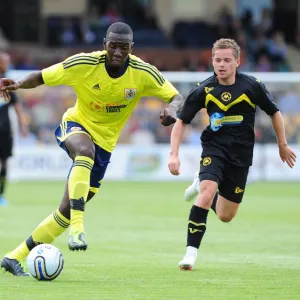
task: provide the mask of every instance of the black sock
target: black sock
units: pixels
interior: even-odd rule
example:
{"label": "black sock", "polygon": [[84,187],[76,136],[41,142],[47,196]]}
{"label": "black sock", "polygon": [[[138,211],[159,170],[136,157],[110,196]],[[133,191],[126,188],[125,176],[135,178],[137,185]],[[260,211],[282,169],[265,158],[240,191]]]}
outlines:
{"label": "black sock", "polygon": [[193,207],[191,208],[188,225],[187,240],[187,246],[191,246],[197,248],[197,250],[200,246],[200,244],[206,230],[206,224],[207,220],[208,210],[197,206],[193,205]]}
{"label": "black sock", "polygon": [[4,193],[6,181],[6,170],[5,168],[1,168],[0,175],[0,195],[3,195]]}
{"label": "black sock", "polygon": [[218,192],[217,192],[213,200],[211,207],[212,210],[217,214],[216,210],[216,206],[219,194]]}

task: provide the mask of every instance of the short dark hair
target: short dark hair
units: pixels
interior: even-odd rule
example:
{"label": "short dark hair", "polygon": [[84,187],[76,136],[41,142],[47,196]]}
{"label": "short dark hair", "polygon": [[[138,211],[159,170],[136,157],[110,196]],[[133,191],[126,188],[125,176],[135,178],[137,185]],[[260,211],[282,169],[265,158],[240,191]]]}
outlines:
{"label": "short dark hair", "polygon": [[108,38],[110,33],[124,34],[132,36],[131,37],[132,40],[133,38],[133,32],[131,28],[128,24],[121,22],[116,22],[112,24],[111,24],[107,30],[106,37],[107,40]]}

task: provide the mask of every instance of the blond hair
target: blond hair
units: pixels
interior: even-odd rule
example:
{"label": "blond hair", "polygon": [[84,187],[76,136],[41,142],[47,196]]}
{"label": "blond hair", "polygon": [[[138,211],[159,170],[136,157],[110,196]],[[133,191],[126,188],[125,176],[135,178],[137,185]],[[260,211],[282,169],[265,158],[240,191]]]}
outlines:
{"label": "blond hair", "polygon": [[212,52],[212,56],[214,56],[216,50],[219,49],[232,49],[234,57],[237,59],[240,57],[240,52],[241,50],[239,46],[235,40],[227,38],[222,38],[218,40],[213,44]]}

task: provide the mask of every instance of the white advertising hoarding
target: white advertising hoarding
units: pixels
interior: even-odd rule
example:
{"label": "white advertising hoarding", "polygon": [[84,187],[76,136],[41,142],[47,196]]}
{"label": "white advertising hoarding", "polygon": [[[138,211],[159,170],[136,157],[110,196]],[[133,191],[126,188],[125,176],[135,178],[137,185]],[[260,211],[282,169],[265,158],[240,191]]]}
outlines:
{"label": "white advertising hoarding", "polygon": [[[118,145],[113,154],[105,178],[115,180],[191,180],[194,173],[198,168],[201,151],[201,147],[193,146],[182,146],[180,150],[181,167],[179,176],[172,176],[168,170],[168,161],[169,145],[153,145],[153,147],[141,147],[126,145]],[[9,178],[12,180],[62,180],[66,178],[72,165],[72,162],[65,152],[57,146],[40,147],[36,146],[30,147],[16,148],[13,158],[10,159],[9,166]],[[287,165],[282,163],[278,153],[278,149],[276,145],[257,145],[255,149],[254,162],[249,176],[251,180],[284,181],[300,181],[300,163],[296,164],[294,168],[290,169]],[[299,158],[300,156],[300,146],[294,146],[293,148]]]}

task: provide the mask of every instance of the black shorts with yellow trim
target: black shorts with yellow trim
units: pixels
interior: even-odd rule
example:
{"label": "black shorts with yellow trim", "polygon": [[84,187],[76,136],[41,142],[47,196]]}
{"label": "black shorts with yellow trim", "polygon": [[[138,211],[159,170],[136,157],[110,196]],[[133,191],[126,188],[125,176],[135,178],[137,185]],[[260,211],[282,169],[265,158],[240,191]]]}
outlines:
{"label": "black shorts with yellow trim", "polygon": [[248,177],[249,167],[239,167],[231,164],[225,159],[221,157],[215,156],[205,156],[201,157],[200,166],[200,170],[199,175],[200,181],[206,180],[210,180],[215,182],[218,184],[219,194],[228,200],[237,203],[241,203],[244,193]]}
{"label": "black shorts with yellow trim", "polygon": [[[94,143],[95,147],[95,156],[94,165],[91,171],[90,182],[90,192],[97,193],[103,179],[106,172],[107,167],[110,161],[111,153],[105,150]],[[90,135],[86,129],[80,124],[76,122],[70,121],[62,122],[59,127],[55,131],[55,135],[58,145],[69,154],[69,152],[65,145],[65,141],[70,135],[81,133],[85,134]],[[70,171],[68,177],[69,179]]]}

